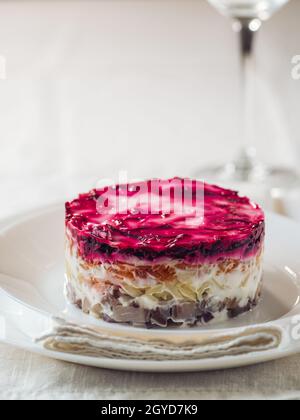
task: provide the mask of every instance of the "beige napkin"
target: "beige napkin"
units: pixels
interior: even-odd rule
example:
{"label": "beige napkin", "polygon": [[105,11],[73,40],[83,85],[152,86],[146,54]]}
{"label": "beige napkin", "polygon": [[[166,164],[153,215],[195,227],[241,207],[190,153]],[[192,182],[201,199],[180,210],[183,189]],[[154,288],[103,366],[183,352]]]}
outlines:
{"label": "beige napkin", "polygon": [[208,358],[217,358],[265,351],[279,348],[283,338],[283,330],[276,326],[256,327],[237,329],[237,333],[228,334],[212,332],[196,332],[191,330],[191,335],[183,334],[174,330],[168,330],[168,334],[162,334],[161,331],[149,330],[144,331],[132,329],[132,331],[121,329],[109,329],[98,327],[82,326],[68,322],[62,319],[54,318],[52,331],[37,339],[47,350],[70,353],[79,355],[103,358],[116,358],[136,360],[153,360],[157,361],[178,360],[194,360]]}

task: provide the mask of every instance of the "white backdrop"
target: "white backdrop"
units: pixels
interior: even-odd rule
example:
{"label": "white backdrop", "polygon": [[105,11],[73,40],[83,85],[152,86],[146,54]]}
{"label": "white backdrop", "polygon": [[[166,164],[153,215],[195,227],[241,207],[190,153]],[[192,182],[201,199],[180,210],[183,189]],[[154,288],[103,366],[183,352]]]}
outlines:
{"label": "white backdrop", "polygon": [[[0,217],[46,202],[64,198],[82,189],[88,189],[98,177],[115,177],[120,169],[129,170],[130,176],[153,176],[190,175],[201,165],[230,158],[238,145],[237,119],[238,99],[238,74],[237,41],[228,21],[222,17],[203,0],[177,0],[35,1],[11,1],[0,1],[0,55],[6,60],[6,80],[0,80],[0,188],[1,200]],[[299,108],[300,94],[300,82],[291,78],[291,58],[300,52],[300,0],[291,0],[290,4],[262,28],[257,45],[257,64],[259,76],[256,103],[255,136],[261,158],[274,163],[296,164],[300,158]]]}
{"label": "white backdrop", "polygon": [[[230,158],[238,145],[236,123],[238,103],[238,63],[236,51],[237,44],[228,22],[202,0],[172,0],[26,1],[0,1],[0,57],[6,61],[6,78],[0,82],[0,218],[49,202],[60,200],[91,187],[98,177],[115,177],[119,169],[129,170],[131,176],[191,175],[198,166]],[[299,397],[298,357],[258,366],[225,372],[177,375],[122,373],[66,364],[42,358],[11,347],[0,345],[0,397],[5,398],[99,398],[187,398],[219,398],[246,397],[286,398]],[[273,163],[297,164],[300,159],[300,129],[299,116],[300,82],[291,79],[291,58],[300,53],[300,0],[292,0],[290,4],[263,27],[257,47],[258,86],[256,103],[255,138],[262,158]]]}

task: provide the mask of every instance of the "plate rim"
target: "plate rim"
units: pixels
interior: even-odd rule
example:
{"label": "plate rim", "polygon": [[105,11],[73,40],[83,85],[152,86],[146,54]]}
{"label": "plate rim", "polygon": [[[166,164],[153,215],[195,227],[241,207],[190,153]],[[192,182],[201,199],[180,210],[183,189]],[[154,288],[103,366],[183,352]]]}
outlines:
{"label": "plate rim", "polygon": [[[160,361],[116,359],[101,358],[84,356],[68,353],[53,352],[45,349],[41,346],[33,342],[29,343],[25,343],[18,339],[13,340],[0,338],[0,343],[11,345],[34,353],[43,356],[49,357],[58,360],[102,368],[131,371],[148,372],[185,372],[215,370],[246,366],[272,361],[296,354],[299,350],[297,348],[277,349],[261,352],[255,352],[245,355],[223,357],[219,359],[207,359],[176,361]],[[65,209],[63,202],[55,202],[50,204],[26,211],[0,221],[0,235],[5,234],[19,224],[28,222],[41,215]],[[27,307],[29,309],[47,315],[52,315],[47,312],[32,306],[10,294],[0,286],[0,300],[1,294],[5,294],[7,298],[13,300],[16,304]],[[300,223],[281,215],[271,212],[266,212],[266,215],[288,222],[300,230]],[[231,327],[227,329],[225,328],[211,330],[214,334],[244,327]],[[282,318],[276,320],[267,322],[260,324],[261,327],[270,325]],[[284,316],[287,320],[291,313],[295,308]],[[0,314],[9,318],[8,314],[4,314],[0,308]],[[198,329],[195,333],[202,333]],[[209,330],[202,331],[207,334]]]}
{"label": "plate rim", "polygon": [[[113,359],[98,357],[85,356],[68,353],[52,351],[45,349],[40,345],[30,340],[26,343],[19,339],[3,339],[0,335],[0,343],[10,345],[41,356],[76,364],[114,370],[144,372],[164,373],[177,372],[194,372],[207,371],[224,370],[241,367],[250,366],[281,359],[297,354],[300,351],[295,348],[280,349],[258,352],[253,352],[248,354],[231,356],[225,356],[218,358],[207,358],[196,360],[182,360],[159,361],[145,360]],[[9,327],[16,328],[13,323]]]}

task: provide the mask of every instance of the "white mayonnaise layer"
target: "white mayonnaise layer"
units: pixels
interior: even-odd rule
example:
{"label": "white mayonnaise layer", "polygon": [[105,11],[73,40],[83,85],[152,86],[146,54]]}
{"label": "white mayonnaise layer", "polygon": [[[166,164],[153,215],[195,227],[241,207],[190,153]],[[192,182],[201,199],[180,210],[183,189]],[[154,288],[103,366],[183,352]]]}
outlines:
{"label": "white mayonnaise layer", "polygon": [[[93,313],[93,307],[101,305],[101,311],[109,316],[113,313],[109,304],[105,303],[105,297],[110,285],[119,285],[124,293],[119,299],[119,303],[126,307],[135,302],[142,308],[151,310],[161,306],[177,304],[181,302],[200,302],[205,298],[210,300],[212,306],[228,299],[237,302],[239,307],[245,307],[249,301],[257,299],[257,295],[260,288],[262,276],[262,253],[246,261],[242,261],[230,269],[224,264],[225,269],[220,269],[220,264],[205,264],[200,266],[181,269],[175,264],[170,266],[175,272],[175,280],[169,281],[160,281],[151,275],[146,278],[141,278],[137,275],[132,279],[114,275],[119,270],[124,270],[124,266],[105,264],[94,265],[86,263],[77,253],[76,245],[72,245],[67,241],[66,247],[67,281],[75,292],[76,298],[82,301],[83,307],[87,307],[89,312]],[[214,319],[219,321],[227,318],[226,311],[220,311]]]}

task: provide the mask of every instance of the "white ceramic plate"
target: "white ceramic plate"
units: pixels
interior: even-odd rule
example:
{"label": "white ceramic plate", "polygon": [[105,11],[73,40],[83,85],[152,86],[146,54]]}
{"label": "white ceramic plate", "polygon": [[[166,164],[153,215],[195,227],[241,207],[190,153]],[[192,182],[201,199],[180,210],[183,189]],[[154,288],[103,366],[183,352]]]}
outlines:
{"label": "white ceramic plate", "polygon": [[[0,231],[0,289],[0,314],[6,328],[0,326],[0,340],[52,357],[77,363],[116,369],[151,371],[185,371],[227,368],[257,363],[282,357],[297,351],[296,346],[280,351],[276,350],[243,356],[228,357],[216,360],[158,362],[148,361],[114,360],[76,356],[77,355],[50,352],[43,349],[31,340],[45,329],[50,315],[58,315],[84,324],[100,322],[109,331],[116,328],[129,329],[133,327],[101,322],[83,314],[77,309],[66,303],[63,292],[64,278],[64,206],[54,206],[17,219]],[[180,334],[188,335],[201,333],[208,330],[223,330],[226,334],[238,327],[256,324],[262,324],[290,317],[300,312],[300,240],[300,225],[289,220],[269,213],[267,217],[267,231],[264,286],[262,302],[254,311],[229,322],[205,328],[195,328],[179,329]],[[160,330],[160,334],[172,334],[172,329]]]}

